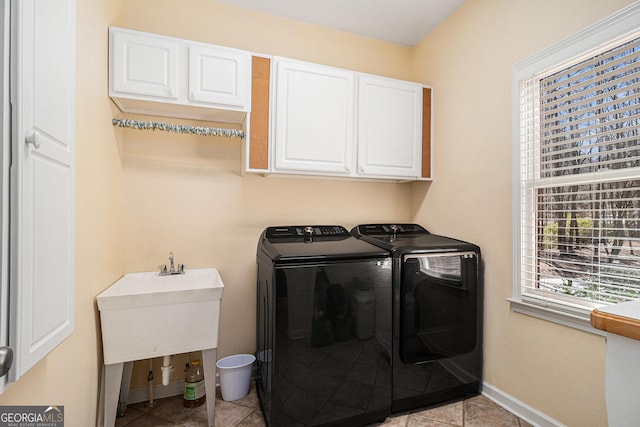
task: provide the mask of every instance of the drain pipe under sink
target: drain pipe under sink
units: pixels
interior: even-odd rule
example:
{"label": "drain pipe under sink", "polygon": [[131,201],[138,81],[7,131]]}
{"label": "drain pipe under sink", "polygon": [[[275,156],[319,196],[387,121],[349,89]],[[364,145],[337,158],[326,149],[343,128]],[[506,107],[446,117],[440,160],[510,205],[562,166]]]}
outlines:
{"label": "drain pipe under sink", "polygon": [[171,375],[175,369],[173,365],[172,364],[172,356],[170,355],[166,355],[164,356],[163,357],[163,364],[161,368],[162,374],[162,383],[165,387],[169,384]]}

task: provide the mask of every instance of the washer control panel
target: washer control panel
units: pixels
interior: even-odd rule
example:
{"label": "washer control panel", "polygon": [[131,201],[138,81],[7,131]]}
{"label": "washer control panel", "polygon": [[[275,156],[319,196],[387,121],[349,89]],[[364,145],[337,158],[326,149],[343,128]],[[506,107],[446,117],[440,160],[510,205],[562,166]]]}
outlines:
{"label": "washer control panel", "polygon": [[268,240],[280,239],[322,237],[350,237],[350,235],[346,228],[336,225],[313,225],[311,226],[288,226],[268,227],[265,236]]}

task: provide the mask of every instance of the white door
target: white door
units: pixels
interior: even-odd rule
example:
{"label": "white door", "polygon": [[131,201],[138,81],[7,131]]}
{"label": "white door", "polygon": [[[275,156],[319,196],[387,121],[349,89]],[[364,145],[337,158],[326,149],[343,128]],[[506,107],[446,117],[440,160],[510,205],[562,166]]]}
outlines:
{"label": "white door", "polygon": [[415,178],[420,177],[422,136],[422,86],[414,83],[367,75],[359,76],[358,153],[358,175],[404,178]]}
{"label": "white door", "polygon": [[15,366],[11,371],[11,380],[17,379],[72,333],[74,326],[74,270],[75,104],[75,0],[16,0],[11,2],[12,9],[11,96],[13,119],[12,133],[13,159],[11,174],[11,217],[12,239],[11,244],[10,309],[11,313],[10,342],[16,354]]}
{"label": "white door", "polygon": [[116,28],[110,28],[111,46],[111,86],[112,91],[130,94],[145,95],[165,99],[176,100],[179,95],[178,85],[179,45],[178,41],[148,34],[128,31]]}
{"label": "white door", "polygon": [[274,143],[275,144],[275,171],[295,171],[327,173],[346,175],[351,172],[354,143],[354,72],[311,64],[277,58]]}
{"label": "white door", "polygon": [[250,95],[251,55],[246,53],[191,44],[188,48],[189,66],[189,101],[212,104],[219,106],[235,108],[248,111]]}

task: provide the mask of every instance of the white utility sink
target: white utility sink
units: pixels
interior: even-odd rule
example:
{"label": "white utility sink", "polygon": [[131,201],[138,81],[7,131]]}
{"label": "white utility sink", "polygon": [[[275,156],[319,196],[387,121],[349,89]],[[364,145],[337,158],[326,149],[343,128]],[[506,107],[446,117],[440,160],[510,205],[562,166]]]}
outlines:
{"label": "white utility sink", "polygon": [[202,350],[209,424],[213,426],[213,415],[215,392],[215,368],[218,339],[220,305],[224,286],[216,268],[185,270],[184,274],[161,275],[157,272],[128,273],[96,297],[101,319],[105,373],[105,399],[104,426],[112,426],[115,421],[117,397],[117,390],[120,390],[120,405],[126,406],[132,361]]}
{"label": "white utility sink", "polygon": [[98,306],[101,311],[136,306],[162,305],[196,301],[221,299],[224,287],[221,279],[216,269],[211,268],[207,269],[199,269],[185,270],[185,274],[160,275],[156,272],[128,273],[97,297]]}

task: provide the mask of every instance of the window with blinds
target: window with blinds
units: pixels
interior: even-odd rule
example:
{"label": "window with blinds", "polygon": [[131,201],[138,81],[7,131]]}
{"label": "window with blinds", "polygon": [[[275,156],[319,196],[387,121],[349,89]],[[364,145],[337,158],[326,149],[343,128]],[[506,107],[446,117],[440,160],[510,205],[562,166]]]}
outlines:
{"label": "window with blinds", "polygon": [[640,30],[633,34],[561,64],[555,65],[519,81],[519,166],[518,246],[519,252],[514,268],[519,268],[518,297],[529,302],[562,309],[580,310],[640,298]]}

